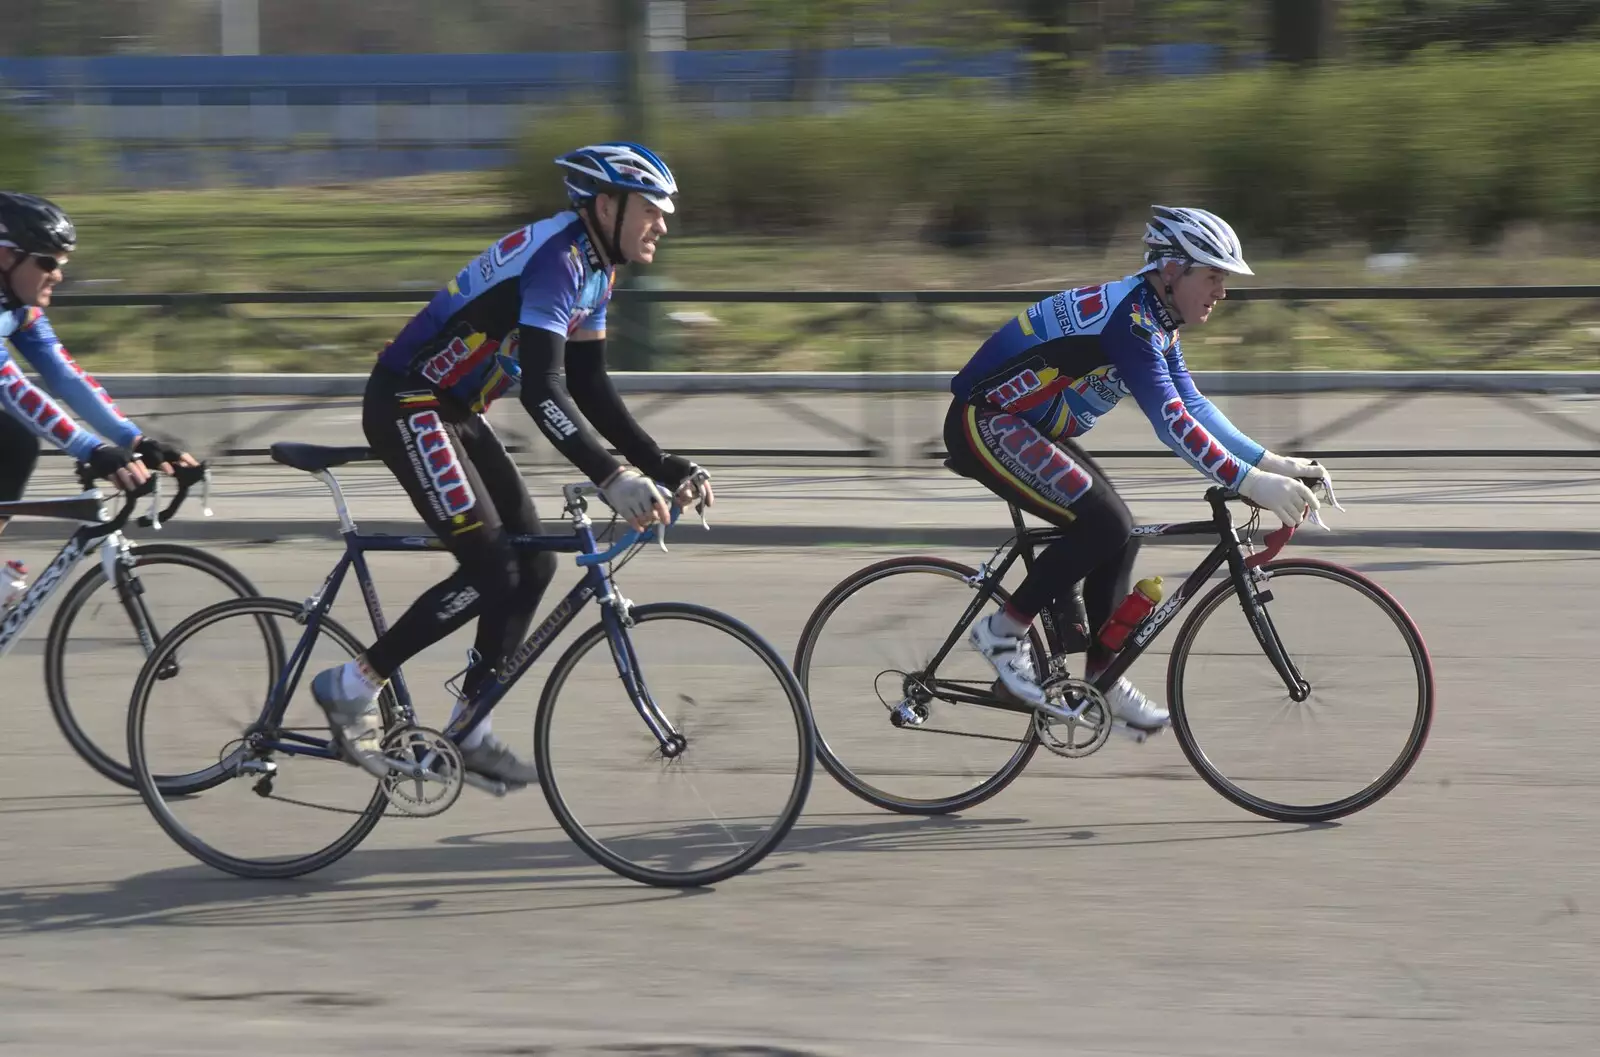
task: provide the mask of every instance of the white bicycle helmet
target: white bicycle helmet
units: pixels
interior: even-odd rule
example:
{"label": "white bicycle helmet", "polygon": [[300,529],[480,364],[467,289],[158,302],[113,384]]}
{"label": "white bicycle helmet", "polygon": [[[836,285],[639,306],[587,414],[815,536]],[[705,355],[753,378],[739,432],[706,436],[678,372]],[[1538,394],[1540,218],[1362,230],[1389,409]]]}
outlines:
{"label": "white bicycle helmet", "polygon": [[1154,205],[1152,218],[1147,224],[1143,240],[1146,247],[1146,267],[1140,271],[1151,271],[1168,259],[1187,261],[1241,275],[1254,275],[1243,257],[1240,241],[1231,226],[1219,217],[1203,209]]}
{"label": "white bicycle helmet", "polygon": [[585,203],[602,190],[613,189],[636,192],[665,213],[674,213],[673,197],[679,192],[674,177],[665,163],[649,149],[637,143],[617,141],[580,148],[556,158],[556,164],[568,170],[565,181],[569,196],[575,205]]}

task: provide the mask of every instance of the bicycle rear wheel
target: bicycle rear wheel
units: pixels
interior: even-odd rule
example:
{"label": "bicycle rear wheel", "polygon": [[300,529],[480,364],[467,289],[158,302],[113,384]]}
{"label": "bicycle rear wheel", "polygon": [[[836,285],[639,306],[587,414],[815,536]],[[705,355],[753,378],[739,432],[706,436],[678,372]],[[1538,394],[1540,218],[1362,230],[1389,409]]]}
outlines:
{"label": "bicycle rear wheel", "polygon": [[[612,644],[603,621],[582,634],[554,665],[541,697],[535,724],[535,751],[545,797],[562,828],[595,861],[626,878],[666,888],[710,885],[754,867],[779,844],[798,818],[810,787],[814,748],[811,720],[804,694],[780,656],[750,628],[726,615],[691,604],[661,603],[635,607],[617,645]],[[636,674],[647,698],[682,742],[675,755],[668,755],[627,692],[623,669]]]}
{"label": "bicycle rear wheel", "polygon": [[1296,701],[1262,648],[1231,578],[1206,595],[1178,633],[1169,659],[1168,692],[1174,731],[1186,756],[1202,778],[1224,797],[1251,812],[1282,821],[1310,822],[1331,820],[1369,807],[1395,788],[1414,765],[1425,744],[1434,708],[1434,685],[1430,659],[1420,633],[1398,602],[1362,574],[1329,562],[1300,559],[1268,563],[1263,631],[1308,685],[1304,700]]}
{"label": "bicycle rear wheel", "polygon": [[[1039,746],[1033,715],[941,697],[941,687],[984,697],[995,679],[993,669],[967,645],[963,634],[930,676],[927,666],[980,586],[979,572],[960,563],[932,557],[898,557],[864,567],[843,580],[819,603],[802,633],[793,666],[817,717],[819,758],[830,774],[857,796],[885,810],[929,816],[968,809],[996,795],[1022,772]],[[921,724],[898,726],[893,722],[895,706],[903,704],[918,711]],[[1029,631],[1037,671],[1044,671],[1045,651],[1036,633]],[[993,601],[1002,605],[1009,596],[997,589]]]}
{"label": "bicycle rear wheel", "polygon": [[[302,603],[280,598],[245,598],[216,604],[190,616],[172,629],[142,669],[130,700],[127,734],[131,764],[142,799],[164,831],[195,858],[217,869],[249,878],[285,878],[320,870],[354,849],[376,825],[389,803],[378,781],[365,771],[338,758],[330,747],[326,718],[310,697],[311,673],[360,653],[362,644],[336,621],[323,618],[312,641],[303,640]],[[159,786],[155,774],[185,774],[207,785],[204,796],[179,796]],[[288,703],[274,703],[273,694],[286,667],[298,668]],[[393,726],[398,706],[388,686],[378,698],[385,730]],[[272,626],[272,640],[294,643],[290,656],[262,647],[262,623]],[[180,650],[184,660],[176,677],[160,679],[163,665]]]}
{"label": "bicycle rear wheel", "polygon": [[[132,789],[137,785],[126,759],[127,695],[149,653],[182,618],[214,602],[258,594],[252,582],[228,562],[195,548],[169,544],[134,544],[113,569],[117,583],[107,579],[104,568],[97,563],[72,586],[53,619],[45,645],[45,684],[52,712],[67,741],[91,768],[119,785]],[[158,776],[157,784],[171,793],[199,791],[179,775]],[[175,655],[158,678],[170,678],[181,669],[181,657]],[[262,634],[270,634],[270,625],[262,624]]]}

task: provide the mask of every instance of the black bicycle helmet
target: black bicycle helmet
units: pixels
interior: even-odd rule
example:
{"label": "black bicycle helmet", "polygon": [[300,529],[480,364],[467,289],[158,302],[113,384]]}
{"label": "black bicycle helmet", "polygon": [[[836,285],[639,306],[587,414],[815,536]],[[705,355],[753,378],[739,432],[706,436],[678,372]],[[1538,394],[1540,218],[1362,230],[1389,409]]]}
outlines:
{"label": "black bicycle helmet", "polygon": [[30,254],[55,255],[72,252],[75,248],[76,238],[75,228],[65,213],[54,203],[42,197],[18,192],[0,192],[0,246],[10,246]]}

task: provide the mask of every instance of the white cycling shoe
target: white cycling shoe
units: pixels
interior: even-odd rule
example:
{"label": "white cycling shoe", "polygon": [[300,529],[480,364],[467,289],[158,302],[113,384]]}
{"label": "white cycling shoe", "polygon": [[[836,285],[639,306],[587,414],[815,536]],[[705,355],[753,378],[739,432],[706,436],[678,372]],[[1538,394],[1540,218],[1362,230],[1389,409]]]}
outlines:
{"label": "white cycling shoe", "polygon": [[1036,707],[1045,705],[1045,696],[1040,686],[1030,650],[1024,637],[1000,635],[991,627],[995,613],[974,622],[969,632],[969,644],[995,668],[1002,688],[1019,701]]}
{"label": "white cycling shoe", "polygon": [[1147,734],[1158,732],[1170,724],[1170,715],[1168,711],[1138,690],[1125,677],[1119,679],[1105,695],[1113,716],[1133,732],[1136,740],[1142,741]]}
{"label": "white cycling shoe", "polygon": [[[1001,687],[1019,701],[1038,707],[1047,703],[1032,662],[1031,652],[1023,638],[1001,635],[992,628],[992,615],[975,622],[969,632],[969,643],[995,668]],[[1170,716],[1167,710],[1142,693],[1125,678],[1120,678],[1105,695],[1113,717],[1129,736],[1140,741],[1170,725]]]}

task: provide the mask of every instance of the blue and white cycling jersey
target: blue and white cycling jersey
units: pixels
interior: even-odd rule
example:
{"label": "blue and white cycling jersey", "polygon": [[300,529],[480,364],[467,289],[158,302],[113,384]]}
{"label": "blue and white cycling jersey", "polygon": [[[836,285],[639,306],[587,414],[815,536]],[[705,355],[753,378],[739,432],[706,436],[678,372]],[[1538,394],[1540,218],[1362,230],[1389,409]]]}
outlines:
{"label": "blue and white cycling jersey", "polygon": [[613,289],[614,269],[603,265],[578,214],[568,211],[514,231],[491,246],[459,272],[380,354],[378,362],[395,373],[419,379],[472,412],[481,412],[512,386],[521,373],[517,355],[519,327],[533,326],[567,337],[580,329],[604,331],[606,308]]}
{"label": "blue and white cycling jersey", "polygon": [[1022,418],[1052,438],[1080,436],[1130,394],[1148,417],[1160,439],[1202,473],[1220,484],[1234,488],[1265,449],[1240,431],[1197,390],[1184,362],[1175,322],[1151,286],[1136,274],[1111,283],[1068,290],[1034,304],[995,332],[950,383],[954,395],[972,406],[997,408]]}
{"label": "blue and white cycling jersey", "polygon": [[[84,461],[106,440],[128,448],[139,438],[140,430],[120,413],[106,391],[69,356],[41,309],[34,307],[0,307],[0,411],[18,418],[36,434]],[[6,349],[7,339],[40,375],[47,391],[66,402],[95,432],[80,428],[48,395],[28,379]]]}

